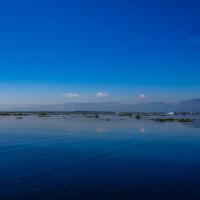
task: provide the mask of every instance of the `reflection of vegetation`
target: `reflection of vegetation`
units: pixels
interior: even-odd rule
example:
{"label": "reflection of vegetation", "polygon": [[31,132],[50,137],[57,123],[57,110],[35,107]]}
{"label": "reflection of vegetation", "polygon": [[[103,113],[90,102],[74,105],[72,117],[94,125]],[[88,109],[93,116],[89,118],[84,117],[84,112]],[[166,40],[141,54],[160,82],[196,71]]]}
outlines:
{"label": "reflection of vegetation", "polygon": [[38,116],[41,117],[49,117],[49,114],[47,113],[39,113]]}
{"label": "reflection of vegetation", "polygon": [[29,113],[24,113],[20,112],[22,113],[15,113],[15,116],[29,116]]}
{"label": "reflection of vegetation", "polygon": [[28,116],[29,114],[30,113],[18,112],[0,112],[0,116]]}
{"label": "reflection of vegetation", "polygon": [[180,122],[184,123],[188,122],[192,122],[194,120],[182,118],[181,119],[171,118],[158,118],[156,119],[155,120],[155,121],[160,122]]}
{"label": "reflection of vegetation", "polygon": [[93,116],[89,115],[85,116],[88,118],[93,118]]}
{"label": "reflection of vegetation", "polygon": [[126,116],[131,117],[132,115],[132,113],[128,112],[122,112],[117,115],[122,116]]}
{"label": "reflection of vegetation", "polygon": [[194,120],[188,119],[179,119],[178,122],[184,122],[182,123],[187,122],[192,122]]}
{"label": "reflection of vegetation", "polygon": [[138,113],[135,118],[138,120],[142,118],[141,117]]}
{"label": "reflection of vegetation", "polygon": [[177,121],[173,118],[158,118],[156,119],[155,120],[155,121],[160,122],[172,122]]}
{"label": "reflection of vegetation", "polygon": [[3,116],[10,116],[11,114],[12,113],[5,112],[1,112],[0,115]]}
{"label": "reflection of vegetation", "polygon": [[20,116],[15,119],[23,119],[23,117],[20,117]]}
{"label": "reflection of vegetation", "polygon": [[94,114],[96,115],[86,115],[87,118],[100,118],[100,115],[98,114]]}

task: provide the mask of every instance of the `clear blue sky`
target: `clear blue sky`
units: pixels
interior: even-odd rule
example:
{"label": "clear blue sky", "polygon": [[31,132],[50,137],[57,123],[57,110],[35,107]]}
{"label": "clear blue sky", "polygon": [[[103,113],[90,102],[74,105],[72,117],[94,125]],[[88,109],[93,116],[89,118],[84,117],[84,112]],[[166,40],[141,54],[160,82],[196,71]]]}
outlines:
{"label": "clear blue sky", "polygon": [[54,103],[74,101],[126,101],[130,102],[159,100],[168,101],[176,101],[189,98],[200,97],[200,1],[195,0],[96,0],[2,0],[0,4],[0,103]]}

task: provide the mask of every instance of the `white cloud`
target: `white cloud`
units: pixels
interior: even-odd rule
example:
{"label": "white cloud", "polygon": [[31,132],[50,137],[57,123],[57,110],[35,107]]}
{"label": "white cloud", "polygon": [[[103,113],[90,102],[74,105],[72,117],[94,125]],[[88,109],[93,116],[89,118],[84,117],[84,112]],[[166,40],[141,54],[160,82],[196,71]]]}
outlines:
{"label": "white cloud", "polygon": [[73,93],[69,92],[68,93],[62,94],[62,97],[70,98],[79,97],[81,95],[77,93]]}
{"label": "white cloud", "polygon": [[105,92],[99,92],[96,94],[96,98],[105,97],[107,97],[109,94]]}
{"label": "white cloud", "polygon": [[141,99],[145,99],[147,97],[143,94],[140,94],[139,97]]}

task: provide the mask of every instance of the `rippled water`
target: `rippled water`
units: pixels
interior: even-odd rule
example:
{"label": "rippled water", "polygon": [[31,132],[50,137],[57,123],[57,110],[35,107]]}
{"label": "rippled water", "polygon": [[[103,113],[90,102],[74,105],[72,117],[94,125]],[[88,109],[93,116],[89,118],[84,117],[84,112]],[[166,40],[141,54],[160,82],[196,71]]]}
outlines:
{"label": "rippled water", "polygon": [[40,118],[34,117],[26,117],[22,120],[18,120],[13,117],[0,118],[0,199],[23,200],[41,199],[94,200],[113,200],[173,199],[200,199],[200,131],[199,126],[177,123],[158,123],[147,120],[136,120],[132,119],[107,121],[99,119],[93,119],[71,118],[65,119],[61,117]]}

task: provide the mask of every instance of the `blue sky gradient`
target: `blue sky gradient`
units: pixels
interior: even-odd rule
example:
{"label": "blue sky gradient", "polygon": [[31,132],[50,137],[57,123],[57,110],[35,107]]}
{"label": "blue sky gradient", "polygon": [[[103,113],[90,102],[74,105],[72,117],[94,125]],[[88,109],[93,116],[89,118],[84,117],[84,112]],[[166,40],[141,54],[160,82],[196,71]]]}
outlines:
{"label": "blue sky gradient", "polygon": [[[200,1],[192,0],[125,0],[121,1],[111,0],[55,0],[9,0],[0,2],[0,103],[52,103],[98,101],[114,101],[131,102],[160,100],[165,101],[177,101],[190,98],[200,97],[200,12]],[[98,92],[107,93],[99,98],[95,97]],[[79,95],[63,95],[70,93]]]}

